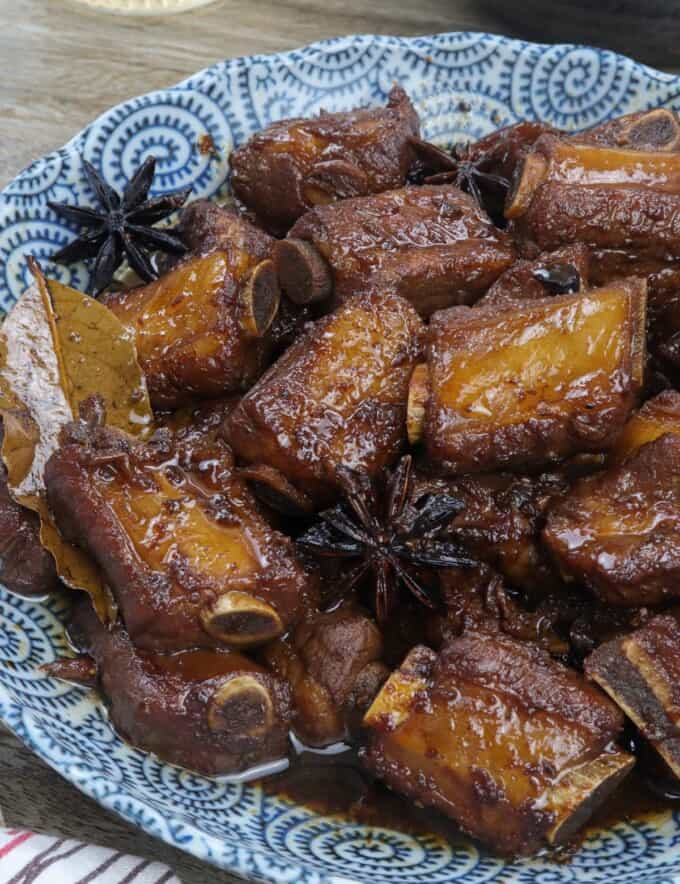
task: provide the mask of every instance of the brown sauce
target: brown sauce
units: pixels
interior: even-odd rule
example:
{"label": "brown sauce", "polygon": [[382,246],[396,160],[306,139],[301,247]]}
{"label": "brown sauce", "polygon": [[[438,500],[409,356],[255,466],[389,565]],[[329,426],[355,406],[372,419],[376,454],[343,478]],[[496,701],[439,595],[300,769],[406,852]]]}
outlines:
{"label": "brown sauce", "polygon": [[463,838],[453,822],[437,811],[416,806],[414,802],[393,792],[372,777],[360,764],[355,750],[349,749],[343,753],[325,755],[310,751],[304,751],[291,759],[290,767],[281,773],[262,779],[258,783],[267,794],[291,801],[324,816],[341,816],[350,822],[390,829],[421,836],[438,836],[449,842],[459,841]]}
{"label": "brown sauce", "polygon": [[142,655],[146,664],[155,669],[181,678],[187,681],[200,681],[230,674],[237,671],[251,671],[264,672],[263,668],[244,656],[236,652],[205,650],[192,650],[173,654],[155,654],[151,653]]}
{"label": "brown sauce", "polygon": [[[338,754],[325,755],[305,751],[293,758],[290,767],[282,773],[263,779],[258,783],[267,794],[288,800],[325,816],[339,816],[352,823],[390,829],[417,836],[435,837],[457,847],[469,840],[457,828],[454,822],[435,810],[416,806],[412,801],[389,790],[362,768],[355,751],[350,749]],[[643,820],[648,823],[664,817],[680,804],[656,795],[649,789],[641,775],[634,771],[581,831],[575,843],[553,853],[556,860],[568,861],[571,854],[589,837],[612,827],[618,823]]]}

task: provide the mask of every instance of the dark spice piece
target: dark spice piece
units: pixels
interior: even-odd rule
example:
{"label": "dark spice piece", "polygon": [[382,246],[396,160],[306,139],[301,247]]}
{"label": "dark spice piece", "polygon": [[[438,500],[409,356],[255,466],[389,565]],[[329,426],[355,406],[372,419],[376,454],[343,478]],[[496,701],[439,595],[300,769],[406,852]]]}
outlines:
{"label": "dark spice piece", "polygon": [[64,264],[95,258],[90,287],[92,294],[98,294],[110,284],[116,270],[126,256],[130,265],[142,280],[149,282],[158,275],[149,258],[149,252],[158,250],[179,255],[187,250],[177,233],[167,229],[160,230],[152,226],[180,208],[189,196],[190,189],[146,199],[155,173],[156,156],[148,156],[126,186],[122,196],[107,184],[99,173],[90,163],[83,159],[85,174],[99,204],[99,208],[87,208],[52,202],[47,203],[58,215],[89,229],[52,256],[53,260]]}
{"label": "dark spice piece", "polygon": [[494,185],[508,191],[510,183],[506,178],[497,174],[485,171],[484,166],[490,157],[485,153],[474,153],[470,145],[460,143],[453,146],[451,154],[422,139],[413,137],[411,141],[416,153],[421,171],[422,182],[426,184],[451,184],[468,193],[473,197],[481,208],[485,208],[483,195],[479,184]]}
{"label": "dark spice piece", "polygon": [[577,293],[580,289],[581,281],[579,272],[574,265],[565,263],[537,268],[533,273],[534,278],[541,282],[550,293],[556,295]]}
{"label": "dark spice piece", "polygon": [[423,496],[413,505],[410,499],[413,486],[412,459],[410,455],[404,457],[386,481],[381,496],[375,486],[365,474],[345,468],[338,468],[338,477],[344,489],[345,500],[320,514],[320,521],[307,530],[297,541],[302,548],[318,556],[354,559],[359,561],[342,576],[342,588],[348,592],[371,570],[375,583],[375,611],[379,622],[384,623],[394,608],[398,597],[399,584],[403,583],[420,602],[430,608],[440,608],[441,599],[438,587],[424,584],[414,572],[411,566],[430,568],[457,568],[474,567],[479,563],[460,544],[438,537],[437,532],[465,507],[462,501],[446,493],[435,493]]}

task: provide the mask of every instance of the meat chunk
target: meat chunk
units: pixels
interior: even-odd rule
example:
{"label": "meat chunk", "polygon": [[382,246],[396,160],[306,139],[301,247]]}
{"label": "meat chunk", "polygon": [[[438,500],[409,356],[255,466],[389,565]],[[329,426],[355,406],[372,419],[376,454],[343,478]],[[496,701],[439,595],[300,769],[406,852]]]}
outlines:
{"label": "meat chunk", "polygon": [[356,297],[309,327],[243,398],[227,420],[227,434],[237,456],[250,463],[265,465],[278,471],[318,504],[329,500],[339,489],[335,470],[340,466],[365,470],[372,476],[396,459],[405,441],[404,415],[410,375],[421,353],[423,324],[408,303],[398,296],[373,293]]}
{"label": "meat chunk", "polygon": [[680,777],[680,695],[677,688],[680,683],[680,628],[676,614],[666,613],[657,616],[631,634],[614,640],[599,647],[586,661],[586,674],[609,694],[661,756],[676,777]]}
{"label": "meat chunk", "polygon": [[423,186],[407,188],[319,207],[308,213],[295,224],[287,238],[275,246],[275,261],[282,289],[291,299],[309,301],[328,296],[332,292],[337,303],[371,287],[393,290],[411,302],[421,316],[427,317],[436,310],[456,304],[473,304],[514,260],[514,248],[508,235],[497,229],[471,197],[454,187]]}
{"label": "meat chunk", "polygon": [[231,184],[236,197],[255,214],[266,228],[276,235],[284,235],[289,227],[310,208],[344,198],[376,193],[402,186],[414,158],[409,139],[419,131],[418,115],[404,90],[395,85],[391,90],[385,108],[363,108],[346,112],[322,113],[317,118],[280,120],[253,135],[249,141],[232,152],[230,162],[232,171]]}
{"label": "meat chunk", "polygon": [[389,671],[382,661],[383,645],[380,631],[364,611],[350,602],[330,612],[319,614],[302,623],[290,636],[268,645],[262,654],[270,669],[291,685],[294,710],[293,731],[305,745],[320,747],[343,741],[356,734],[364,714],[389,675]]}
{"label": "meat chunk", "polygon": [[431,493],[445,493],[462,502],[460,510],[446,527],[447,537],[459,541],[484,562],[496,569],[512,584],[540,594],[556,580],[541,543],[541,533],[550,502],[567,494],[569,483],[561,473],[548,473],[530,477],[517,476],[509,473],[485,474],[450,479],[419,477],[411,497],[416,508]]}
{"label": "meat chunk", "polygon": [[274,241],[272,237],[245,217],[242,213],[233,208],[224,206],[207,199],[199,199],[189,204],[182,210],[177,228],[177,232],[181,237],[190,253],[195,256],[207,254],[214,251],[220,251],[226,254],[230,272],[239,279],[263,260],[271,257]]}
{"label": "meat chunk", "polygon": [[592,280],[597,285],[631,274],[648,277],[653,317],[664,309],[677,290],[680,254],[677,221],[680,209],[680,153],[664,151],[651,152],[578,143],[544,135],[526,157],[506,204],[506,215],[525,255],[532,258],[538,251],[553,250],[579,241],[593,249]]}
{"label": "meat chunk", "polygon": [[585,583],[609,604],[631,607],[653,605],[680,594],[680,435],[666,434],[644,445],[628,459],[600,474],[582,479],[565,499],[559,502],[548,515],[544,537],[564,574]]}
{"label": "meat chunk", "polygon": [[500,313],[494,308],[452,308],[434,315],[428,331],[427,364],[414,373],[409,404],[409,437],[413,443],[423,437],[428,458],[438,468],[451,474],[543,465],[577,452],[605,450],[612,446],[636,402],[642,384],[645,353],[645,282],[631,279],[586,294],[557,297],[519,304]]}
{"label": "meat chunk", "polygon": [[157,413],[155,424],[156,429],[167,430],[171,435],[184,444],[196,444],[207,445],[222,437],[224,421],[239,402],[240,396],[234,395],[220,398],[200,401],[171,412]]}
{"label": "meat chunk", "polygon": [[[40,523],[37,515],[14,501],[9,491],[7,471],[0,457],[0,583],[12,592],[26,596],[44,596],[56,589],[59,585],[53,558],[40,542]],[[0,450],[3,442],[3,427],[0,419]]]}
{"label": "meat chunk", "polygon": [[430,647],[440,649],[452,639],[470,630],[504,634],[548,651],[557,660],[578,668],[587,654],[604,641],[629,631],[638,617],[638,610],[616,609],[601,604],[588,592],[577,587],[551,584],[531,593],[520,593],[506,586],[501,576],[486,565],[481,565],[476,569],[448,569],[440,574],[440,589],[444,602],[444,610],[428,614],[424,639]]}
{"label": "meat chunk", "polygon": [[76,427],[73,436],[49,459],[45,473],[48,500],[60,531],[72,542],[82,547],[99,567],[119,604],[130,638],[140,648],[166,651],[219,646],[247,647],[275,638],[295,624],[309,603],[310,580],[295,557],[291,541],[270,528],[261,517],[243,482],[234,475],[232,455],[225,443],[213,438],[208,444],[180,442],[163,432],[146,444],[134,443],[102,429],[84,433]]}
{"label": "meat chunk", "polygon": [[361,755],[367,767],[394,789],[453,817],[463,830],[505,854],[523,854],[537,849],[544,840],[554,844],[568,841],[632,768],[634,757],[617,750],[612,743],[623,725],[623,717],[613,703],[578,674],[553,661],[545,652],[504,636],[471,631],[450,642],[439,655],[422,646],[415,648],[387,682],[366,715],[367,744]]}
{"label": "meat chunk", "polygon": [[615,461],[621,461],[637,450],[643,445],[658,438],[666,433],[673,433],[680,434],[680,392],[673,390],[665,390],[646,402],[637,413],[633,415],[627,423],[611,454],[611,459]]}
{"label": "meat chunk", "polygon": [[588,248],[582,244],[575,244],[547,253],[543,253],[533,260],[519,260],[503,273],[477,303],[478,308],[493,306],[499,309],[513,306],[519,301],[532,301],[539,300],[551,295],[570,294],[589,289],[590,265],[590,254]]}
{"label": "meat chunk", "polygon": [[107,296],[106,304],[134,336],[140,364],[146,376],[152,405],[157,408],[176,408],[200,397],[216,397],[247,388],[264,370],[271,345],[267,332],[278,309],[279,291],[272,263],[269,259],[262,261],[238,276],[232,272],[233,253],[223,250],[188,258],[169,272],[150,284],[124,292],[114,292]]}
{"label": "meat chunk", "polygon": [[680,150],[680,121],[677,114],[669,108],[657,108],[652,110],[632,113],[606,121],[571,137],[580,143],[623,148],[634,150],[664,152],[676,152]]}
{"label": "meat chunk", "polygon": [[[285,757],[291,712],[289,692],[287,685],[241,654],[234,652],[196,650],[170,655],[143,652],[136,649],[122,625],[118,623],[110,630],[100,623],[88,601],[84,599],[77,604],[73,614],[70,633],[78,648],[89,657],[108,706],[112,723],[119,733],[134,745],[153,753],[164,760],[209,775],[232,774]],[[73,678],[74,660],[62,660],[45,668],[54,677]]]}

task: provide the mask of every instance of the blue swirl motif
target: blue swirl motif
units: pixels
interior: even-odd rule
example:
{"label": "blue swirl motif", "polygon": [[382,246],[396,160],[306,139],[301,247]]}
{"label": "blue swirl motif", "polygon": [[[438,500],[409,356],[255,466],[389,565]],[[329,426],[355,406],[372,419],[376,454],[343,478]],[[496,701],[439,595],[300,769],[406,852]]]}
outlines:
{"label": "blue swirl motif", "polygon": [[[481,136],[496,127],[529,117],[576,130],[618,114],[660,104],[680,108],[680,80],[604,51],[571,46],[537,46],[487,35],[460,33],[408,39],[369,36],[333,39],[285,54],[231,60],[197,74],[177,87],[133,99],[107,112],[62,149],[34,163],[6,187],[0,199],[0,310],[8,310],[28,283],[24,256],[34,254],[42,261],[73,237],[74,230],[45,206],[52,199],[89,204],[93,198],[83,178],[80,157],[86,155],[113,185],[120,188],[147,152],[160,156],[155,193],[191,185],[195,196],[210,196],[225,189],[230,148],[275,118],[383,101],[395,79],[404,85],[419,109],[425,135],[443,144]],[[362,826],[343,819],[322,817],[251,786],[228,785],[179,770],[127,745],[114,733],[95,694],[45,677],[38,668],[64,651],[64,598],[37,603],[20,599],[0,588],[0,717],[45,760],[97,801],[144,829],[212,863],[253,878],[298,884],[461,882],[465,884],[558,884],[615,881],[619,884],[662,884],[680,872],[680,820],[670,815],[661,820],[623,824],[590,837],[567,865],[541,859],[507,864],[468,845]],[[61,269],[48,263],[47,270],[78,289],[87,286],[87,271],[80,265]],[[202,153],[197,144],[209,134],[215,153]]]}

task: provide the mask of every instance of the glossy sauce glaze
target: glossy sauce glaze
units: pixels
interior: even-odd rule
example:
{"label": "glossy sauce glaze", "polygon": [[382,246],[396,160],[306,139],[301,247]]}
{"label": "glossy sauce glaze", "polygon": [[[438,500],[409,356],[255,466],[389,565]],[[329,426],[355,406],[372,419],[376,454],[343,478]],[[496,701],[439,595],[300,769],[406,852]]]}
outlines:
{"label": "glossy sauce glaze", "polygon": [[[460,831],[452,820],[436,810],[419,806],[388,788],[362,767],[355,749],[345,746],[332,754],[310,750],[304,747],[291,758],[289,766],[283,772],[256,780],[257,784],[269,795],[301,805],[316,813],[326,816],[337,816],[350,822],[398,831],[416,836],[434,838],[455,849],[475,842]],[[666,780],[657,780],[650,771],[657,768],[655,762],[641,748],[638,766],[597,812],[569,846],[542,851],[556,858],[567,859],[585,840],[603,833],[620,823],[644,821],[653,827],[660,826],[670,813],[680,808],[680,787]]]}

